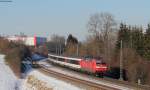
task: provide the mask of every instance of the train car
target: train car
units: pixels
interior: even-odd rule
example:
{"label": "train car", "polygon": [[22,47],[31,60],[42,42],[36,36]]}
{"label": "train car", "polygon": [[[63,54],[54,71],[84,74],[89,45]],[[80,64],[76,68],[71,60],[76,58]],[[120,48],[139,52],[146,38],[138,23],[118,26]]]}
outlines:
{"label": "train car", "polygon": [[73,69],[86,71],[87,72],[92,73],[94,74],[103,76],[103,73],[107,71],[107,67],[106,63],[102,62],[102,61],[101,59],[93,58],[83,58],[81,59],[77,58],[73,58],[61,56],[53,55],[49,54],[48,57],[49,55],[49,61],[53,63],[58,64],[62,66],[65,66]]}
{"label": "train car", "polygon": [[48,54],[49,59],[50,57],[49,61],[53,63],[59,64],[59,65],[68,67],[74,69],[80,69],[81,67],[80,68],[80,63],[81,59],[76,58],[72,58],[68,57],[60,56]]}

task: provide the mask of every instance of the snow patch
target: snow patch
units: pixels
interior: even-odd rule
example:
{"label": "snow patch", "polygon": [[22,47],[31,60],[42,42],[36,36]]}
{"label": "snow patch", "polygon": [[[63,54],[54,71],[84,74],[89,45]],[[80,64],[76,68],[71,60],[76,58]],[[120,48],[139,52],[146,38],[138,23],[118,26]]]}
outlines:
{"label": "snow patch", "polygon": [[0,90],[18,90],[19,89],[18,85],[18,81],[17,78],[9,67],[10,66],[6,65],[4,59],[5,55],[0,55]]}

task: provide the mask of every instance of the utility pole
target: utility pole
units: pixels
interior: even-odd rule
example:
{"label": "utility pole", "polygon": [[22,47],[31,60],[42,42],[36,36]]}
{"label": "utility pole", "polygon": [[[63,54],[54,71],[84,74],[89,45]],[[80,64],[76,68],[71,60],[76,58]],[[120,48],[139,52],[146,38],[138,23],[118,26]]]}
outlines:
{"label": "utility pole", "polygon": [[57,54],[57,44],[56,46],[56,56]]}
{"label": "utility pole", "polygon": [[132,38],[132,31],[130,31],[130,44],[131,50],[133,46],[132,45],[132,41],[133,43]]}
{"label": "utility pole", "polygon": [[79,45],[77,43],[77,56],[79,56]]}
{"label": "utility pole", "polygon": [[60,43],[60,46],[59,55],[61,55],[61,52],[62,48]]}
{"label": "utility pole", "polygon": [[123,59],[122,46],[122,41],[121,39],[120,48],[120,79],[122,82],[123,78]]}

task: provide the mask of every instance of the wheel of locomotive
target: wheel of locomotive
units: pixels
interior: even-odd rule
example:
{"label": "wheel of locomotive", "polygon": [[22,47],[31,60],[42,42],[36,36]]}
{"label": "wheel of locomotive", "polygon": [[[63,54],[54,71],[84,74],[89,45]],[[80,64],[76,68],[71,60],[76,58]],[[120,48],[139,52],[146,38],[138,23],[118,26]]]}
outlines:
{"label": "wheel of locomotive", "polygon": [[103,78],[104,74],[103,72],[99,73],[96,73],[97,78],[98,77]]}

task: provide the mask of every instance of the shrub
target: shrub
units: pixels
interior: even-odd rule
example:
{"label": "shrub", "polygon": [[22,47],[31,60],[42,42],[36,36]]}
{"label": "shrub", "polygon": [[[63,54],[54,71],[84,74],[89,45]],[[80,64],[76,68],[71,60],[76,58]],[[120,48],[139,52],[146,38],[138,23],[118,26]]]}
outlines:
{"label": "shrub", "polygon": [[20,56],[20,52],[19,48],[15,48],[13,49],[12,49],[7,53],[5,58],[6,62],[10,67],[16,75],[16,76],[20,77],[21,73],[20,75],[21,60]]}

